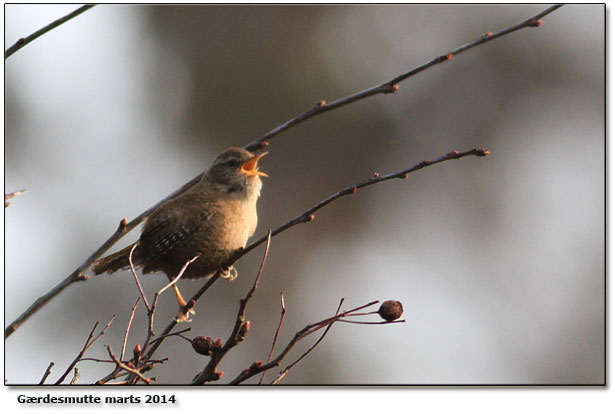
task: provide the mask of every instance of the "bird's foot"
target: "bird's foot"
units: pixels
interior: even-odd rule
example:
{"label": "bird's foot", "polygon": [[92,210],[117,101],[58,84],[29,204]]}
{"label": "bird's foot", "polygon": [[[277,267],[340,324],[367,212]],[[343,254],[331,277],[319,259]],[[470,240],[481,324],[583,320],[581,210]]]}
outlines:
{"label": "bird's foot", "polygon": [[225,279],[226,279],[230,282],[234,281],[237,278],[238,274],[237,270],[233,267],[235,266],[231,266],[225,269],[220,269],[220,276]]}
{"label": "bird's foot", "polygon": [[192,320],[189,315],[194,315],[195,313],[194,309],[192,308],[187,309],[187,311],[185,307],[180,307],[177,315],[175,319],[175,321],[179,323],[186,322],[191,322]]}

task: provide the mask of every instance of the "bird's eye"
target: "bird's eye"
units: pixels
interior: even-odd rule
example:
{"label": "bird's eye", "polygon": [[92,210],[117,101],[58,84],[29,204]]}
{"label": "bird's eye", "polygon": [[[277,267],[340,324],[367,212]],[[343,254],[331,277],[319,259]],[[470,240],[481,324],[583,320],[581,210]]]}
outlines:
{"label": "bird's eye", "polygon": [[239,160],[235,159],[232,159],[228,161],[227,164],[232,167],[236,167],[240,165]]}

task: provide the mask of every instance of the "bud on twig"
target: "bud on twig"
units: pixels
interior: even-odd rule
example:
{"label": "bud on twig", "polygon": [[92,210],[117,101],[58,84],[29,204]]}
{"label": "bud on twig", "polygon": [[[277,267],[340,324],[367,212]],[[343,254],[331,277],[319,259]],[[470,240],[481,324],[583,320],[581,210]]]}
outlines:
{"label": "bud on twig", "polygon": [[238,342],[240,342],[244,340],[250,328],[250,321],[245,321],[241,326],[238,333],[237,338]]}
{"label": "bud on twig", "polygon": [[133,359],[134,361],[138,361],[141,355],[141,348],[140,344],[136,344],[133,350]]}

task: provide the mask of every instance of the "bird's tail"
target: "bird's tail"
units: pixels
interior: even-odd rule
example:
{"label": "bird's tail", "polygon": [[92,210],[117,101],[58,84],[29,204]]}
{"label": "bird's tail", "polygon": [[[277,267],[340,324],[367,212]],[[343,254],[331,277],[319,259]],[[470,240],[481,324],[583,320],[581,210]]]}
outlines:
{"label": "bird's tail", "polygon": [[[93,266],[92,270],[98,275],[104,273],[113,273],[121,269],[128,268],[130,265],[129,258],[130,252],[134,245],[134,243],[117,252],[96,261]],[[134,265],[136,266],[141,264],[140,255],[140,249],[137,247],[133,253],[132,260]]]}

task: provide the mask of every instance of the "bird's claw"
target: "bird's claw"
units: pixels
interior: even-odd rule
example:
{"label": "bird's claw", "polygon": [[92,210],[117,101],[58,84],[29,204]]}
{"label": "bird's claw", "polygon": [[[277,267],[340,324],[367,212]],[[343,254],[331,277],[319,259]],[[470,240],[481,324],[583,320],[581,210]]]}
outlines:
{"label": "bird's claw", "polygon": [[180,308],[177,315],[175,319],[175,321],[179,323],[186,322],[191,322],[192,320],[190,317],[191,313],[194,316],[195,312],[193,308],[186,310],[184,308]]}
{"label": "bird's claw", "polygon": [[229,268],[220,270],[220,276],[225,279],[226,279],[230,282],[234,281],[237,278],[238,274],[237,270],[233,267],[235,266],[230,266]]}

